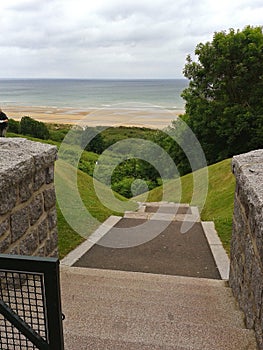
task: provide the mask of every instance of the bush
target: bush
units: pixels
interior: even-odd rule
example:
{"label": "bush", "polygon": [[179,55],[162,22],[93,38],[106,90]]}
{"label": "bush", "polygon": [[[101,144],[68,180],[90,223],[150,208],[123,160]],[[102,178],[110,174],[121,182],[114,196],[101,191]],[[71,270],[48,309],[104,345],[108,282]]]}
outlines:
{"label": "bush", "polygon": [[19,133],[19,123],[20,125],[19,121],[15,121],[14,119],[9,119],[8,126],[8,131],[11,132],[15,133]]}
{"label": "bush", "polygon": [[23,116],[20,123],[20,133],[24,135],[28,135],[34,137],[46,140],[49,139],[49,132],[47,126],[42,122],[37,121],[27,116]]}

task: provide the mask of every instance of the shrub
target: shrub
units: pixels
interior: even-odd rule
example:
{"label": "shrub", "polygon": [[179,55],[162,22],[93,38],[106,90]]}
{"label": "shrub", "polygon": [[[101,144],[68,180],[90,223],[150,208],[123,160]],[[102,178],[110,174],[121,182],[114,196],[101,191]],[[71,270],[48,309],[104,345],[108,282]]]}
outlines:
{"label": "shrub", "polygon": [[49,138],[49,132],[47,126],[42,122],[37,121],[27,116],[23,116],[20,123],[20,133],[24,135],[28,135],[34,137],[46,140]]}

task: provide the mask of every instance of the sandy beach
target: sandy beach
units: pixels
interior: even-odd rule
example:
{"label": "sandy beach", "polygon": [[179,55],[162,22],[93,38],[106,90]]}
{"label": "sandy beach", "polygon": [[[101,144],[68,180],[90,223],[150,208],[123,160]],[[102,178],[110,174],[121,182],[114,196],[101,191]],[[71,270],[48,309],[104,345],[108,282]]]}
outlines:
{"label": "sandy beach", "polygon": [[28,116],[36,120],[47,123],[66,124],[76,124],[92,126],[133,126],[146,127],[158,129],[162,129],[170,125],[172,120],[176,119],[178,115],[184,114],[184,110],[168,110],[160,108],[148,109],[149,108],[139,109],[135,108],[105,109],[86,109],[62,108],[41,106],[37,107],[33,106],[5,106],[3,109],[7,116],[16,120],[20,120],[24,116]]}

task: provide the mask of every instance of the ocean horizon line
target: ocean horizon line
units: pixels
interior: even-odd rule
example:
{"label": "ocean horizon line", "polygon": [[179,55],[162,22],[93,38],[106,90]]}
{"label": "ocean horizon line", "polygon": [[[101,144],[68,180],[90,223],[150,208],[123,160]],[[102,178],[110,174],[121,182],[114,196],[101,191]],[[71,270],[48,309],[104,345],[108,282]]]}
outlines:
{"label": "ocean horizon line", "polygon": [[5,77],[0,77],[0,80],[18,80],[16,81],[23,80],[63,80],[84,81],[125,81],[123,82],[132,81],[179,81],[179,80],[183,81],[187,81],[187,79],[185,78],[81,78],[61,77],[56,78],[54,77]]}

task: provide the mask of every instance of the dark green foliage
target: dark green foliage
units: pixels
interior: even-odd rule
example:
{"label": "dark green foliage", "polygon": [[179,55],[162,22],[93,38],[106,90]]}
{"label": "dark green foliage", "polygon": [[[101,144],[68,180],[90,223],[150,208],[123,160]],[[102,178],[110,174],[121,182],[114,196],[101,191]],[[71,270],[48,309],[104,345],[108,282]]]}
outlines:
{"label": "dark green foliage", "polygon": [[231,29],[227,32],[223,31],[214,34],[213,41],[197,45],[195,52],[198,59],[194,62],[189,55],[184,70],[184,76],[190,80],[189,87],[181,94],[186,102],[186,111],[189,125],[199,140],[205,152],[208,162],[212,163],[225,158],[254,149],[263,147],[263,101],[262,97],[263,89],[263,35],[261,27],[252,27],[248,26],[243,31]]}
{"label": "dark green foliage", "polygon": [[20,128],[19,132],[23,135],[27,135],[45,140],[47,140],[49,137],[49,132],[47,126],[42,122],[37,121],[27,116],[23,116],[20,122]]}
{"label": "dark green foliage", "polygon": [[117,142],[125,139],[132,138],[146,139],[150,139],[152,136],[156,131],[148,128],[132,127],[121,126],[117,127],[113,127],[105,128],[105,130],[101,131],[101,135],[103,140],[105,149],[106,149]]}
{"label": "dark green foliage", "polygon": [[86,127],[86,128],[81,134],[81,147],[87,151],[92,152],[99,154],[100,154],[104,151],[105,147],[103,139],[99,128]]}
{"label": "dark green foliage", "polygon": [[131,198],[153,189],[156,187],[161,185],[163,183],[160,183],[148,180],[139,180],[133,177],[129,177],[125,176],[127,177],[123,177],[123,179],[118,182],[114,182],[111,187],[113,191],[117,192],[118,193],[127,198]]}
{"label": "dark green foliage", "polygon": [[111,175],[111,186],[113,190],[128,198],[138,195],[154,188],[161,185],[162,183],[159,172],[150,163],[138,158],[133,158],[125,161],[121,163],[116,167]]}
{"label": "dark green foliage", "polygon": [[58,142],[62,142],[64,138],[68,132],[68,130],[49,130],[49,136],[51,140]]}
{"label": "dark green foliage", "polygon": [[15,121],[14,119],[10,118],[8,124],[8,132],[17,133],[19,133],[19,125],[20,125],[19,121]]}

